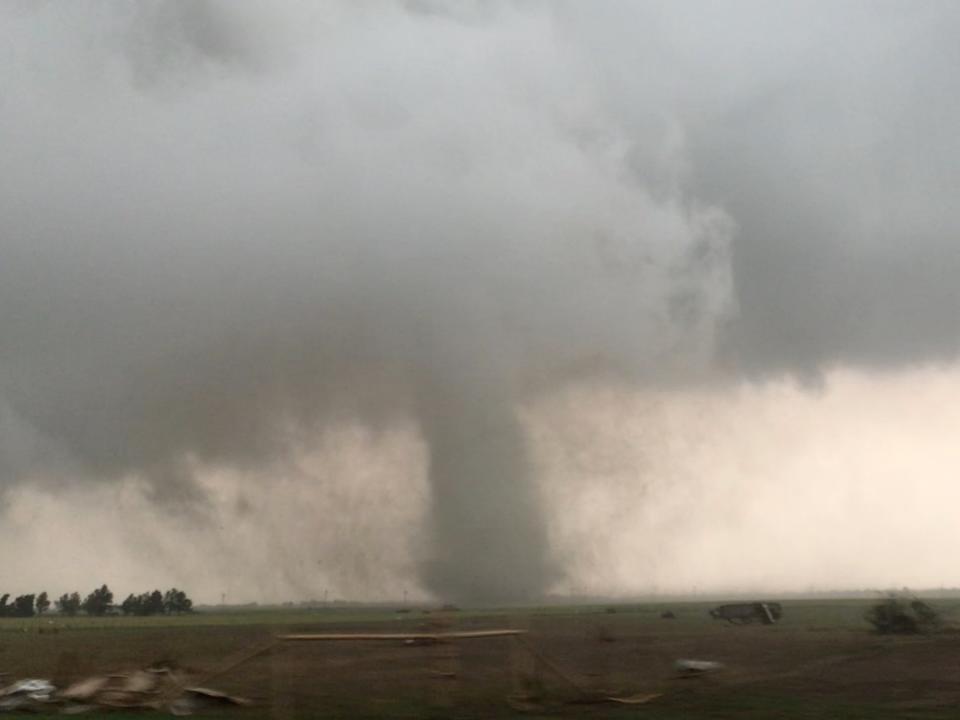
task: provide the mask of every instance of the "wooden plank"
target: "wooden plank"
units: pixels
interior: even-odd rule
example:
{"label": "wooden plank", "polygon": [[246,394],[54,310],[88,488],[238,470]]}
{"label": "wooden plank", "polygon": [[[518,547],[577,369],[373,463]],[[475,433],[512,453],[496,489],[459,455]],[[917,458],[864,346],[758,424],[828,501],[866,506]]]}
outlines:
{"label": "wooden plank", "polygon": [[767,624],[776,624],[776,619],[774,618],[770,609],[766,603],[761,603],[761,607],[766,618]]}
{"label": "wooden plank", "polygon": [[437,641],[461,639],[475,639],[497,637],[513,636],[524,634],[525,630],[503,629],[444,632],[438,633],[337,633],[315,634],[290,634],[278,635],[276,639],[288,641],[369,641],[385,640],[404,641],[408,640],[417,641]]}

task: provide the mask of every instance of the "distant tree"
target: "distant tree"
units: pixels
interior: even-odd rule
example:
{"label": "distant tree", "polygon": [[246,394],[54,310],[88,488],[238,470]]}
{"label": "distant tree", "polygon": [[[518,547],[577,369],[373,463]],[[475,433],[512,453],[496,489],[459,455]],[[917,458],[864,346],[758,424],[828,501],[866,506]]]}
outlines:
{"label": "distant tree", "polygon": [[138,615],[142,614],[142,602],[141,597],[130,594],[120,605],[121,612],[125,615]]}
{"label": "distant tree", "polygon": [[150,604],[151,592],[144,592],[137,596],[136,601],[136,615],[146,615],[150,614]]}
{"label": "distant tree", "polygon": [[101,616],[110,611],[113,607],[113,594],[105,584],[100,588],[96,589],[89,594],[84,600],[81,606],[84,611],[89,615],[96,616]]}
{"label": "distant tree", "polygon": [[32,617],[34,613],[35,594],[25,594],[17,597],[14,602],[13,609],[13,615],[20,617]]}
{"label": "distant tree", "polygon": [[145,593],[144,609],[144,614],[149,615],[162,614],[164,611],[164,603],[163,595],[159,590],[155,590],[148,595]]}
{"label": "distant tree", "polygon": [[[72,596],[63,595],[56,605],[64,614],[75,614],[79,607],[90,615],[103,615],[115,608],[125,615],[144,616],[162,614],[179,614],[193,612],[193,602],[184,591],[174,588],[162,593],[158,590],[136,594],[130,594],[117,606],[113,606],[113,593],[105,585],[95,590],[80,604],[77,593]],[[42,612],[40,608],[41,596],[36,599],[38,613]],[[75,598],[76,602],[75,607],[71,601]]]}
{"label": "distant tree", "polygon": [[38,615],[44,614],[49,608],[51,604],[46,591],[42,591],[36,598],[36,611]]}
{"label": "distant tree", "polygon": [[71,594],[64,593],[56,602],[56,606],[59,612],[68,616],[76,616],[81,607],[81,601],[79,593],[75,592]]}
{"label": "distant tree", "polygon": [[192,600],[189,599],[184,592],[173,587],[164,594],[164,611],[168,614],[180,614],[192,611]]}
{"label": "distant tree", "polygon": [[4,593],[0,598],[0,617],[4,617],[12,615],[12,607],[8,605],[8,601],[10,597],[9,593]]}

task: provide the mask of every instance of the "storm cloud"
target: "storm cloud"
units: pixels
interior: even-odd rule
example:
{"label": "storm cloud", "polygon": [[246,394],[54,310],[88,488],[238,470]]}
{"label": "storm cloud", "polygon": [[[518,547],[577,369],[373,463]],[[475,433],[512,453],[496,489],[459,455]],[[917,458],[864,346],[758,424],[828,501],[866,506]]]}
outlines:
{"label": "storm cloud", "polygon": [[960,338],[956,193],[960,102],[951,91],[960,63],[955,41],[960,12],[950,4],[665,5],[625,3],[238,3],[198,2],[7,4],[2,7],[0,94],[0,470],[4,486],[71,487],[139,478],[157,504],[203,516],[214,502],[196,475],[225,469],[262,475],[265,488],[277,463],[329,429],[356,422],[376,433],[411,424],[423,442],[428,488],[425,540],[416,553],[421,582],[437,596],[494,602],[539,597],[564,574],[550,542],[519,407],[588,377],[639,388],[698,386],[784,372],[812,378],[834,365],[897,366],[951,359]]}

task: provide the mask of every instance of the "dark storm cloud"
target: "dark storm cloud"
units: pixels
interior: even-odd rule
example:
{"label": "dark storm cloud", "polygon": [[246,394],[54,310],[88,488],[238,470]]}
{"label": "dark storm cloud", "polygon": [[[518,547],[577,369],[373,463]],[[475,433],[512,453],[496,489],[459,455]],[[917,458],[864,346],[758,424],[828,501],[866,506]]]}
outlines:
{"label": "dark storm cloud", "polygon": [[[580,9],[584,21],[573,34],[586,39],[611,81],[610,99],[640,133],[650,125],[644,97],[660,106],[664,123],[676,124],[685,152],[685,189],[695,197],[722,206],[738,224],[732,258],[739,317],[726,334],[724,352],[742,371],[817,374],[822,367],[848,363],[888,367],[953,358],[960,347],[960,286],[954,281],[960,268],[960,215],[955,200],[960,184],[960,140],[954,129],[960,121],[960,98],[954,90],[960,65],[960,50],[953,40],[960,28],[960,12],[953,3],[852,2],[836,3],[699,3],[657,8],[608,5],[605,12]],[[614,51],[608,53],[614,16],[633,15],[614,31]],[[657,166],[641,156],[636,165]],[[613,68],[631,69],[616,76]]]}
{"label": "dark storm cloud", "polygon": [[724,333],[726,363],[750,371],[808,371],[828,362],[917,362],[952,354],[957,339],[955,211],[957,102],[947,91],[959,63],[952,39],[957,13],[950,5],[702,5],[241,3],[80,3],[4,6],[0,42],[0,295],[2,464],[6,484],[142,477],[165,503],[192,498],[197,467],[265,467],[305,437],[346,416],[376,427],[413,416],[424,438],[430,463],[432,541],[423,556],[424,581],[439,594],[493,600],[534,597],[556,573],[514,406],[572,376],[599,371],[646,384],[700,378],[711,370],[718,335]]}
{"label": "dark storm cloud", "polygon": [[552,41],[553,17],[540,6],[468,5],[453,13],[407,12],[397,5],[253,5],[159,2],[138,4],[78,3],[9,14],[3,82],[3,261],[0,273],[0,317],[4,346],[0,385],[7,421],[24,438],[7,456],[6,481],[144,478],[159,501],[195,506],[192,476],[198,467],[264,467],[329,422],[358,417],[376,427],[413,414],[428,446],[433,541],[423,555],[424,581],[440,595],[499,601],[533,597],[545,590],[554,571],[515,408],[526,387],[542,387],[586,365],[650,375],[674,356],[695,367],[707,356],[715,324],[727,311],[726,220],[716,209],[687,204],[678,196],[655,198],[624,172],[619,127],[590,98],[589,82]]}

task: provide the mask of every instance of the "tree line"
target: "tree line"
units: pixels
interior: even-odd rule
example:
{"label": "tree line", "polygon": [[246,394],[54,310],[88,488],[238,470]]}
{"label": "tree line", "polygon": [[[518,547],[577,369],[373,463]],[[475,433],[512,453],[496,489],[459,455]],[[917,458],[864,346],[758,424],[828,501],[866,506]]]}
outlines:
{"label": "tree line", "polygon": [[[191,612],[193,608],[193,602],[183,591],[173,588],[163,593],[158,590],[145,592],[137,595],[131,593],[120,605],[115,605],[113,592],[105,584],[95,589],[84,598],[77,592],[63,594],[55,602],[56,611],[67,616],[76,616],[81,612],[93,616],[101,616],[120,613],[127,615],[145,616],[163,614],[179,614]],[[0,595],[0,617],[31,617],[35,615],[42,615],[49,610],[51,603],[46,592],[17,596],[11,604],[9,594]]]}
{"label": "tree line", "polygon": [[51,604],[45,591],[38,594],[29,594],[18,596],[10,603],[10,596],[7,592],[0,597],[0,617],[31,617],[37,614],[42,614],[48,610]]}

